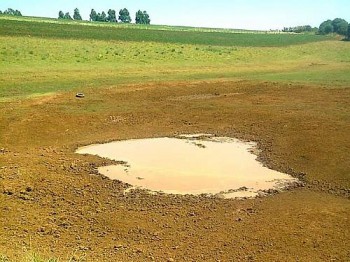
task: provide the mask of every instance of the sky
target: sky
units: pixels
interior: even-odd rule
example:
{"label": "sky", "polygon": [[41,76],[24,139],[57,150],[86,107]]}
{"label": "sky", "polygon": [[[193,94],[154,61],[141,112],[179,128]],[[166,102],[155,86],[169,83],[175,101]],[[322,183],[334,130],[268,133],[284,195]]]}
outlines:
{"label": "sky", "polygon": [[251,29],[259,30],[280,29],[284,27],[289,27],[301,25],[309,25],[318,27],[325,20],[340,17],[350,22],[350,0],[174,0],[170,1],[162,0],[118,0],[114,1],[108,0],[0,0],[0,10],[4,10],[8,8],[18,9],[26,16],[34,16],[58,18],[58,11],[69,12],[72,16],[74,8],[78,8],[84,20],[88,20],[90,12],[92,8],[98,12],[107,11],[114,8],[118,13],[120,9],[127,8],[133,21],[138,10],[147,11],[151,19],[151,24],[168,25],[175,25],[218,28]]}

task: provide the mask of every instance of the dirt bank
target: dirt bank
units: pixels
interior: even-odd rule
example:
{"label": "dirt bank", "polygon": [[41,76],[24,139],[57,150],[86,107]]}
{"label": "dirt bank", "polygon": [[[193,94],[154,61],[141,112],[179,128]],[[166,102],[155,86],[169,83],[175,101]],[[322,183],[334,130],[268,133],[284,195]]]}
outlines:
{"label": "dirt bank", "polygon": [[[0,253],[14,259],[22,259],[28,250],[63,259],[74,257],[89,261],[205,261],[267,260],[303,261],[347,260],[350,255],[348,250],[350,206],[350,185],[348,153],[350,149],[350,140],[348,128],[350,123],[350,90],[256,82],[188,82],[109,87],[85,90],[85,98],[77,99],[74,93],[62,93],[40,98],[0,103],[0,211]],[[245,200],[228,200],[189,196],[151,195],[138,191],[125,195],[122,190],[128,186],[117,181],[111,181],[97,174],[95,168],[112,162],[91,156],[84,156],[73,153],[78,146],[121,139],[167,136],[182,133],[208,133],[256,141],[261,149],[260,159],[268,166],[303,179],[306,186],[264,198]]]}

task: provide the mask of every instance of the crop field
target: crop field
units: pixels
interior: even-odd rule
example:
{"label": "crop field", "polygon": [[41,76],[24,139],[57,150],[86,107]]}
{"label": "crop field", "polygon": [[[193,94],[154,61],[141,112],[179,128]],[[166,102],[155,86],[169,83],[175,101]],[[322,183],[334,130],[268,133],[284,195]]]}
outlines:
{"label": "crop field", "polygon": [[[62,261],[323,261],[345,261],[349,258],[350,168],[348,153],[350,149],[350,44],[336,37],[300,34],[237,33],[233,30],[156,26],[63,22],[53,19],[22,18],[15,19],[0,15],[0,261],[27,261],[53,258]],[[110,160],[73,153],[79,146],[116,140],[169,136],[185,133],[207,133],[255,141],[261,151],[259,158],[266,166],[302,179],[303,186],[262,198],[240,200],[158,194],[153,196],[139,189],[125,195],[126,184],[97,175],[96,167],[109,164]],[[86,94],[82,100],[75,97],[77,91]]]}
{"label": "crop field", "polygon": [[[74,22],[56,23],[47,23],[39,21],[33,21],[1,19],[0,35],[17,36],[21,36],[25,35],[34,37],[51,38],[78,39],[111,40],[143,42],[176,43],[181,44],[215,45],[216,46],[256,46],[260,47],[267,46],[283,46],[287,45],[321,41],[328,37],[313,35],[271,34],[246,34],[232,33],[218,30],[214,31],[192,30],[172,30],[172,28],[166,30],[158,26],[148,26],[146,29],[139,25],[132,25],[126,26],[122,24],[111,25],[107,23],[78,23]],[[81,30],[83,25],[84,30]]]}

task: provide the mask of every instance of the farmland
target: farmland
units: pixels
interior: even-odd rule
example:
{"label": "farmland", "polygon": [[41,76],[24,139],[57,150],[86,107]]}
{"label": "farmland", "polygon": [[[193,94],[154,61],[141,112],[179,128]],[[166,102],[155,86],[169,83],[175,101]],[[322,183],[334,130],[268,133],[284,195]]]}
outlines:
{"label": "farmland", "polygon": [[[0,241],[0,255],[19,261],[32,251],[46,257],[93,261],[164,261],[259,260],[308,261],[337,260],[344,261],[348,257],[350,168],[348,158],[350,141],[348,129],[350,124],[350,44],[335,37],[300,34],[239,34],[222,30],[211,32],[205,29],[130,26],[59,22],[55,20],[26,18],[14,19],[0,17],[0,211]],[[107,164],[108,160],[74,154],[77,146],[122,139],[170,136],[182,133],[209,133],[256,141],[262,151],[260,157],[264,164],[302,179],[306,186],[259,199],[229,200],[189,196],[149,195],[141,190],[124,195],[125,184],[103,178],[94,172],[96,167]],[[74,97],[76,92],[83,92],[86,98],[78,100]]]}
{"label": "farmland", "polygon": [[3,84],[1,90],[2,97],[30,95],[90,86],[98,86],[97,82],[102,80],[105,84],[153,81],[184,80],[190,79],[239,78],[265,80],[304,81],[320,83],[331,82],[336,85],[348,82],[350,77],[346,73],[350,57],[347,43],[336,41],[328,41],[327,37],[307,35],[238,34],[215,32],[209,34],[205,32],[148,30],[113,27],[97,27],[72,24],[56,24],[36,22],[16,21],[3,19],[0,34],[2,38],[0,45],[0,55]]}

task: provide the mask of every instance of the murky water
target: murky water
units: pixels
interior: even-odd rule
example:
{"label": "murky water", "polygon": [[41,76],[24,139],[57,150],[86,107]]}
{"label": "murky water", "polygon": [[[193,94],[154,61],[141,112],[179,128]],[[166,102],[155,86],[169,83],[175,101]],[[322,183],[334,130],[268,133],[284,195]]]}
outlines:
{"label": "murky water", "polygon": [[227,198],[246,197],[254,197],[266,190],[273,189],[281,189],[290,183],[295,183],[296,179],[288,175],[266,168],[256,160],[257,156],[250,152],[257,146],[253,143],[242,142],[236,139],[221,137],[214,137],[207,134],[199,134],[197,135],[183,135],[176,138],[157,138],[120,141],[84,147],[77,150],[78,154],[91,154],[119,161],[125,161],[127,164],[111,166],[100,167],[98,172],[112,179],[117,179],[137,187],[148,189],[152,191],[161,191],[165,193],[184,194],[212,194]]}

